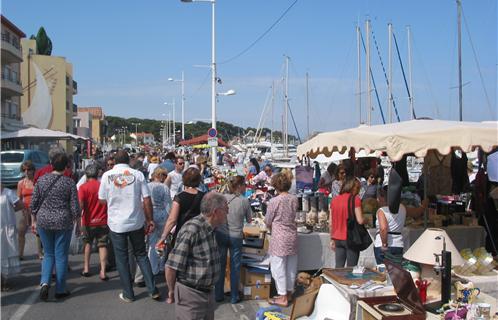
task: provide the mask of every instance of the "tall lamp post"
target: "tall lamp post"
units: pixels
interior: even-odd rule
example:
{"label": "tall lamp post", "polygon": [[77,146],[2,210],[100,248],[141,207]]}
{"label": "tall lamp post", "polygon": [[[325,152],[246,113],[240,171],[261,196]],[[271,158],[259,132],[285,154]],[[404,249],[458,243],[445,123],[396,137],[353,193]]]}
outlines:
{"label": "tall lamp post", "polygon": [[[211,3],[212,11],[212,38],[211,36],[212,44],[211,42],[212,50],[212,58],[211,67],[212,71],[211,80],[212,84],[211,97],[211,113],[212,128],[216,128],[216,62],[215,57],[216,59],[215,40],[215,8],[216,0],[180,0],[183,2],[207,2]],[[216,147],[212,147],[211,151],[212,165],[216,167],[216,161],[217,157],[216,154],[217,150]]]}
{"label": "tall lamp post", "polygon": [[184,71],[182,71],[181,75],[181,79],[168,78],[168,81],[177,82],[181,82],[181,108],[181,137],[183,141],[185,138],[185,122],[184,118],[185,90],[184,85],[185,81],[184,76]]}
{"label": "tall lamp post", "polygon": [[164,102],[164,105],[167,105],[172,106],[173,112],[172,127],[170,128],[171,130],[172,135],[173,139],[173,145],[177,144],[176,143],[175,122],[175,99],[172,99],[174,100],[170,103],[171,102]]}

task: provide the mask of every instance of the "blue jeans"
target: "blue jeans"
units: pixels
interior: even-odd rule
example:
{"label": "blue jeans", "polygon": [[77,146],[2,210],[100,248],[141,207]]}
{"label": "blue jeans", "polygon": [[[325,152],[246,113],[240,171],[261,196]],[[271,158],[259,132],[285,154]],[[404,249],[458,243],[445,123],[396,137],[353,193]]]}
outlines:
{"label": "blue jeans", "polygon": [[[385,252],[380,249],[382,248],[380,247],[374,247],[374,253],[377,265],[378,264],[383,264],[384,262],[384,260]],[[391,255],[396,256],[402,256],[403,252],[403,247],[388,247],[387,253],[388,251]]]}
{"label": "blue jeans", "polygon": [[127,298],[134,300],[135,298],[132,286],[133,279],[130,270],[128,251],[128,241],[130,241],[133,253],[139,267],[143,274],[145,283],[150,294],[155,294],[158,290],[155,285],[150,262],[147,256],[144,229],[140,228],[141,229],[122,233],[118,233],[111,231],[109,234],[111,238],[115,254],[116,263],[116,267],[119,273],[124,295]]}
{"label": "blue jeans", "polygon": [[50,230],[39,227],[38,226],[37,231],[40,237],[44,251],[44,258],[42,262],[42,268],[40,284],[46,284],[50,285],[51,276],[55,264],[56,276],[56,293],[62,293],[66,292],[66,278],[68,266],[68,252],[71,239],[72,229],[66,230]]}
{"label": "blue jeans", "polygon": [[230,250],[230,269],[231,303],[237,303],[239,300],[239,287],[241,263],[241,254],[243,239],[239,238],[231,237],[227,234],[220,232],[216,232],[216,238],[220,255],[221,271],[218,279],[215,285],[215,299],[219,301],[224,299],[224,284],[227,255],[227,251]]}

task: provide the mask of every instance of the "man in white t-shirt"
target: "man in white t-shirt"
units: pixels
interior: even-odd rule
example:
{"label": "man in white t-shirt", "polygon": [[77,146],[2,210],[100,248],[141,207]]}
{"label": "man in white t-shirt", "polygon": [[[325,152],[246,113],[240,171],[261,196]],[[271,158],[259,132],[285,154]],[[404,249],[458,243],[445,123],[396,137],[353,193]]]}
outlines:
{"label": "man in white t-shirt", "polygon": [[183,157],[177,157],[175,160],[175,170],[168,173],[168,176],[165,182],[165,183],[168,187],[170,190],[171,198],[174,199],[175,195],[180,192],[181,192],[183,188],[183,184],[182,177],[185,165],[185,161]]}
{"label": "man in white t-shirt", "polygon": [[119,273],[123,290],[119,295],[120,299],[126,302],[132,302],[135,298],[131,282],[128,251],[128,243],[131,243],[134,256],[143,274],[150,295],[155,301],[161,298],[155,283],[150,263],[147,255],[145,243],[145,234],[153,231],[155,226],[152,217],[152,203],[149,190],[144,175],[140,171],[132,169],[128,164],[130,160],[128,153],[121,149],[115,156],[116,165],[110,170],[103,174],[98,195],[100,201],[107,204],[108,212],[108,224],[110,231],[110,235],[115,254],[117,269]]}

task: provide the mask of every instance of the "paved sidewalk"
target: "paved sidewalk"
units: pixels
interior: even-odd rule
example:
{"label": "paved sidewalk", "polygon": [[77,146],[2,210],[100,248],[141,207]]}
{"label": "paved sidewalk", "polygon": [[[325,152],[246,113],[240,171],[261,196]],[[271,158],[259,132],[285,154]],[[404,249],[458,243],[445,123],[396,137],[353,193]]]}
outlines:
{"label": "paved sidewalk", "polygon": [[[137,300],[132,303],[123,303],[118,296],[120,292],[119,276],[116,271],[109,273],[110,280],[106,282],[100,281],[98,275],[98,253],[93,253],[91,259],[91,269],[92,277],[86,278],[80,276],[83,264],[83,255],[69,256],[69,262],[71,269],[68,275],[68,288],[71,292],[71,296],[64,300],[54,300],[53,295],[53,286],[51,289],[49,302],[41,302],[38,298],[39,289],[40,261],[35,254],[36,250],[35,237],[31,234],[27,234],[25,256],[26,261],[22,261],[22,272],[11,280],[13,288],[9,291],[1,294],[1,318],[14,320],[25,319],[64,319],[77,320],[100,319],[118,320],[125,319],[174,319],[174,305],[165,304],[167,289],[163,276],[158,281],[158,286],[163,298],[158,302],[149,298],[145,288],[135,288]],[[217,305],[214,318],[223,320],[227,319],[255,319],[255,314],[260,307],[268,307],[267,301],[244,301],[236,305],[231,305],[227,296],[226,302]],[[290,307],[285,312],[290,315]]]}

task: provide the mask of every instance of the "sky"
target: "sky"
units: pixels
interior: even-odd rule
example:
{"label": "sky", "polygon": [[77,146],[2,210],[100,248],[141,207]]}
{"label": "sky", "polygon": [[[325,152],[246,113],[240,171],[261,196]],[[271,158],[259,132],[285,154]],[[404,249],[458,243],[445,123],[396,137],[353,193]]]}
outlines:
{"label": "sky", "polygon": [[[361,116],[357,96],[357,58],[356,28],[358,22],[365,40],[365,20],[371,20],[371,67],[383,112],[387,120],[387,86],[380,60],[388,72],[388,23],[392,23],[405,73],[408,78],[408,48],[407,25],[411,28],[412,86],[416,116],[452,120],[459,120],[457,46],[457,8],[455,0],[360,0],[343,1],[321,0],[216,0],[216,63],[222,84],[217,86],[217,92],[236,91],[235,95],[218,97],[217,119],[245,127],[257,127],[262,116],[264,126],[280,130],[282,125],[285,67],[285,56],[289,56],[288,79],[289,104],[300,136],[304,138],[309,133],[354,127],[367,120],[367,95],[365,53],[361,51]],[[108,0],[65,1],[3,0],[1,13],[30,37],[43,25],[53,44],[52,56],[64,56],[73,66],[74,79],[78,82],[78,93],[73,100],[79,106],[102,106],[106,115],[155,119],[166,119],[176,101],[176,121],[181,121],[181,82],[169,82],[168,78],[180,79],[182,70],[185,74],[185,121],[191,121],[211,119],[211,83],[210,78],[212,5],[207,2],[184,3],[179,0],[126,1]],[[463,0],[462,37],[463,119],[467,121],[498,120],[497,95],[497,0]],[[393,41],[393,96],[401,121],[410,119],[408,96]],[[371,124],[381,124],[383,119],[373,90]],[[290,117],[289,134],[296,133]],[[272,101],[272,83],[275,88]]]}

